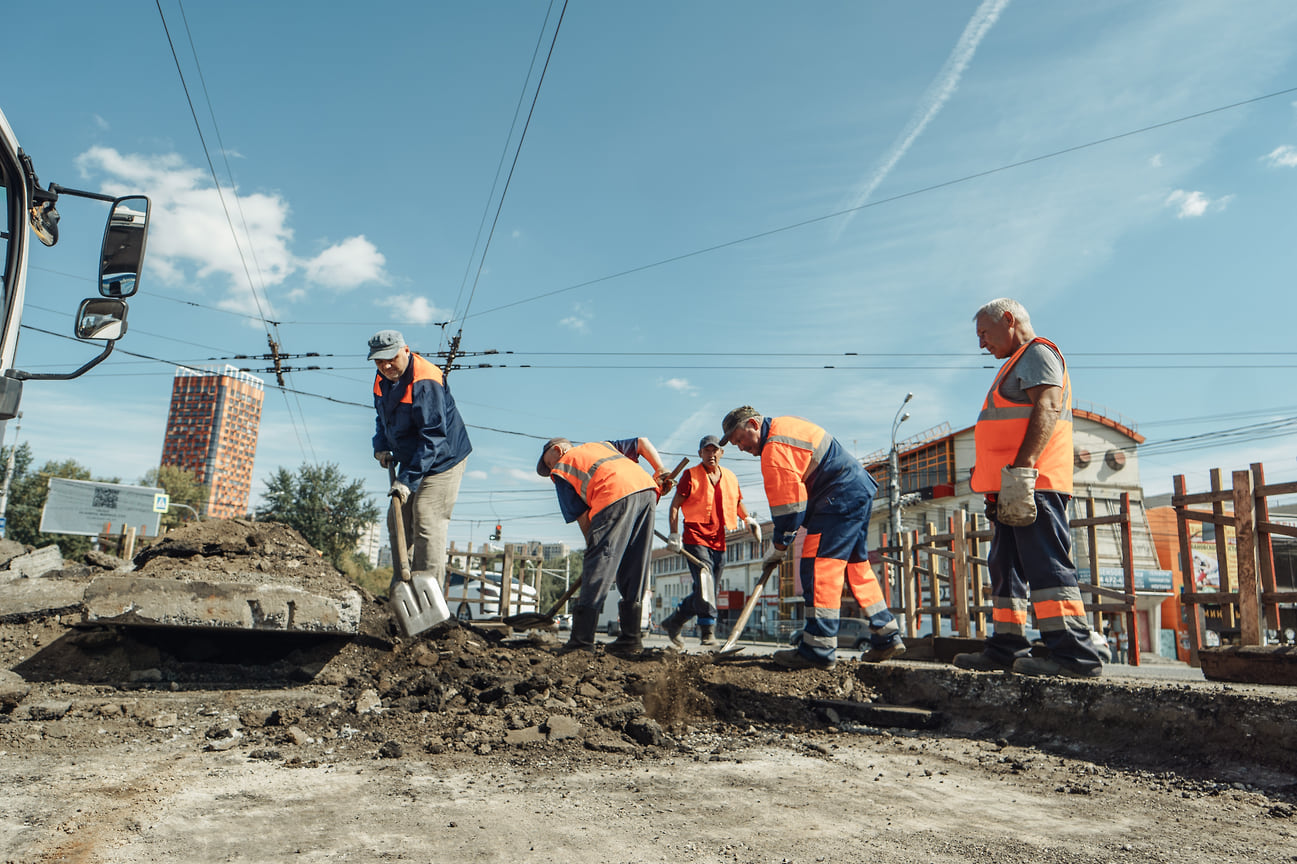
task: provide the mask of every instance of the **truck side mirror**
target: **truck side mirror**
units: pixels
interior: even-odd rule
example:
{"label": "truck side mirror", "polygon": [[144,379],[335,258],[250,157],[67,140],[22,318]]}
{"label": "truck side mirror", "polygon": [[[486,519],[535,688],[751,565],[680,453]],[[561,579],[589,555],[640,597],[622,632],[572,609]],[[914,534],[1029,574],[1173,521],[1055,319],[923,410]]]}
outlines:
{"label": "truck side mirror", "polygon": [[[145,196],[127,196],[114,201],[105,231],[101,254],[99,292],[103,297],[125,298],[136,294],[145,251],[151,201]],[[78,322],[78,334],[81,328]]]}
{"label": "truck side mirror", "polygon": [[126,334],[127,304],[121,299],[87,298],[81,302],[76,316],[75,335],[79,340],[96,339],[116,341]]}

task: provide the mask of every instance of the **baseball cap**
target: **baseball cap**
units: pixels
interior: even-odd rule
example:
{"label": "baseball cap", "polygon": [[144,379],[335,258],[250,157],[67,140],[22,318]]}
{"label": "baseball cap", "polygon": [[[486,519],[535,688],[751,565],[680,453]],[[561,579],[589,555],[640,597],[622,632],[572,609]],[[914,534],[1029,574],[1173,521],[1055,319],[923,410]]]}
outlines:
{"label": "baseball cap", "polygon": [[719,440],[722,445],[729,443],[730,435],[743,421],[755,417],[763,416],[751,406],[742,406],[729,412],[724,418],[722,422],[723,433]]}
{"label": "baseball cap", "polygon": [[545,465],[544,458],[549,449],[559,444],[565,444],[571,447],[571,441],[563,437],[556,437],[548,440],[543,447],[538,460],[536,469],[539,476],[545,477],[549,477],[551,473],[549,467]]}
{"label": "baseball cap", "polygon": [[713,446],[719,448],[722,446],[717,436],[711,435],[706,435],[700,441],[698,447],[698,452],[700,453],[708,446]]}
{"label": "baseball cap", "polygon": [[367,360],[385,360],[390,359],[398,355],[402,349],[406,347],[406,343],[401,332],[394,330],[381,330],[374,334],[368,341],[369,352]]}

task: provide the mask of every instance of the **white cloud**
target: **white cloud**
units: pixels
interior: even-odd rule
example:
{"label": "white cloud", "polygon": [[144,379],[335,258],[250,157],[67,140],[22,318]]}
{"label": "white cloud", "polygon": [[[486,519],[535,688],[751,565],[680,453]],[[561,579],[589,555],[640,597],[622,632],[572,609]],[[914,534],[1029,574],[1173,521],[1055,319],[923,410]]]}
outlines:
{"label": "white cloud", "polygon": [[1270,152],[1263,160],[1273,167],[1297,167],[1297,147],[1290,145],[1283,145]]}
{"label": "white cloud", "polygon": [[347,239],[326,249],[313,258],[302,263],[308,279],[326,287],[345,290],[369,283],[387,284],[387,278],[383,270],[386,262],[385,258],[363,234]]}
{"label": "white cloud", "polygon": [[696,392],[697,388],[686,379],[682,378],[670,378],[659,382],[659,386],[685,393],[691,394]]}
{"label": "white cloud", "polygon": [[1228,195],[1215,199],[1210,199],[1198,191],[1175,190],[1165,199],[1164,206],[1177,208],[1176,216],[1181,219],[1201,217],[1210,210],[1215,211],[1224,210],[1234,196]]}
{"label": "white cloud", "polygon": [[581,333],[589,333],[589,323],[594,317],[593,313],[589,311],[588,306],[582,303],[576,303],[573,308],[573,314],[561,319],[558,323],[562,326],[564,326]]}
{"label": "white cloud", "polygon": [[477,470],[466,470],[465,476],[472,479],[485,480],[489,478],[487,471]]}
{"label": "white cloud", "polygon": [[450,313],[435,306],[424,297],[413,295],[396,295],[375,300],[376,305],[390,308],[397,319],[403,322],[423,325],[447,320],[451,317]]}
{"label": "white cloud", "polygon": [[1159,168],[1163,167],[1163,155],[1159,153],[1150,158],[1149,163],[1151,168]]}
{"label": "white cloud", "polygon": [[[184,286],[196,280],[221,279],[228,293],[217,305],[231,311],[255,315],[259,311],[249,286],[249,276],[261,296],[261,313],[275,314],[266,290],[283,284],[291,275],[301,273],[318,286],[344,291],[368,283],[387,284],[384,256],[362,235],[336,242],[311,258],[298,258],[291,249],[295,234],[290,226],[291,207],[277,194],[217,190],[207,174],[173,153],[157,155],[124,154],[108,147],[92,147],[76,158],[82,177],[98,177],[101,192],[114,195],[147,194],[153,201],[147,267],[151,275],[169,285]],[[285,296],[291,300],[305,295],[300,288]]]}

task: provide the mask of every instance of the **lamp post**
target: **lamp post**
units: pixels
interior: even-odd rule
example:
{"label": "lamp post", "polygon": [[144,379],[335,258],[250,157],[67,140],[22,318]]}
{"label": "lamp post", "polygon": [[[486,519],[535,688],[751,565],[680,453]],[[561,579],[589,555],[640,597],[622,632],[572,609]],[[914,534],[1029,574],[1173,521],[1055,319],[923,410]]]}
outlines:
{"label": "lamp post", "polygon": [[898,542],[901,530],[899,464],[896,440],[898,426],[910,417],[909,413],[901,414],[905,406],[914,397],[911,391],[906,396],[896,414],[891,429],[891,445],[889,453],[889,533],[893,543]]}

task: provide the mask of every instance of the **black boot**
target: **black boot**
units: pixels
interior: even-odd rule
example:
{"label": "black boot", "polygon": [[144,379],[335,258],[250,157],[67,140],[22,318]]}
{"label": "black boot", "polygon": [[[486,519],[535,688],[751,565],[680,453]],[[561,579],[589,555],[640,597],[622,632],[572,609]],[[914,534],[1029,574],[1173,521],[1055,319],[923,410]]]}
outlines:
{"label": "black boot", "polygon": [[622,633],[605,649],[610,653],[628,659],[638,658],[642,651],[641,619],[642,607],[640,603],[634,602],[621,602],[619,606],[619,621]]}
{"label": "black boot", "polygon": [[699,625],[699,644],[702,646],[710,646],[716,644],[714,632],[714,625]]}
{"label": "black boot", "polygon": [[669,642],[674,648],[683,650],[685,645],[680,635],[689,617],[682,608],[678,608],[662,624],[665,634]]}
{"label": "black boot", "polygon": [[560,647],[557,653],[561,655],[575,651],[583,650],[593,652],[595,648],[595,632],[597,625],[599,610],[593,607],[577,607],[573,612],[572,629],[567,643]]}

